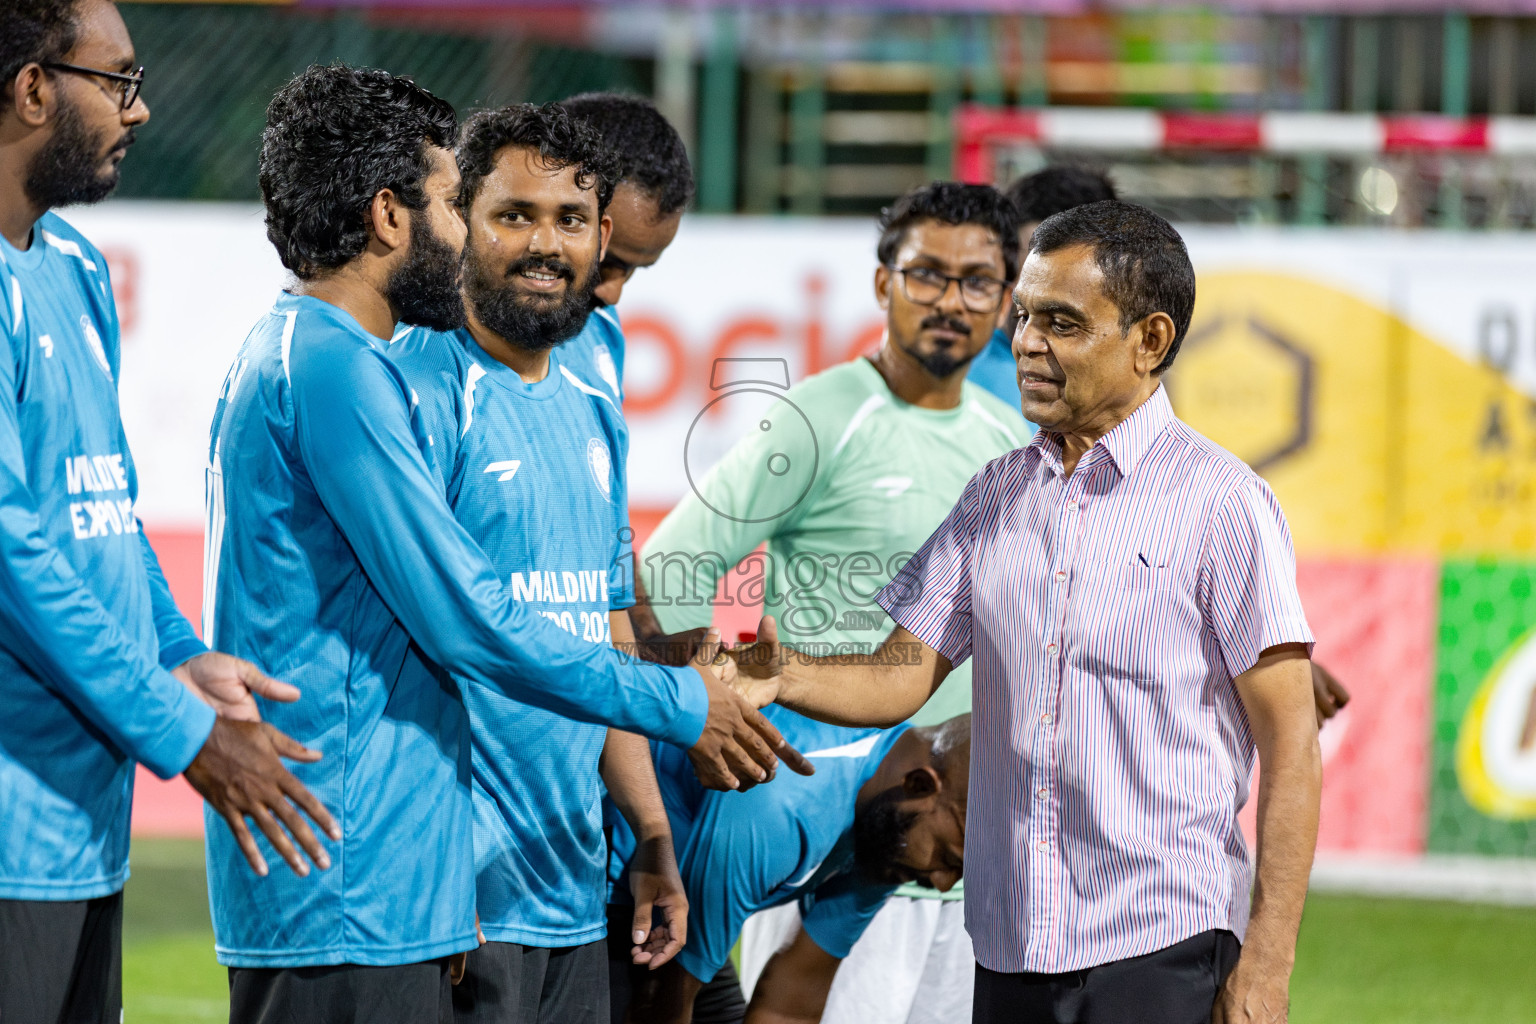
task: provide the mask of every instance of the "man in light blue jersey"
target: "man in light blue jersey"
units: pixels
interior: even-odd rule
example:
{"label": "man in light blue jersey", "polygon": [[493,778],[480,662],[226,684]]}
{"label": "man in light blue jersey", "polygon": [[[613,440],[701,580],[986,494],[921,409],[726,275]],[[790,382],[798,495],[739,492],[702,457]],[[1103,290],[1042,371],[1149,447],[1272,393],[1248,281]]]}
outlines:
{"label": "man in light blue jersey", "polygon": [[[598,308],[617,306],[624,287],[636,271],[655,265],[675,238],[685,210],[694,195],[695,185],[687,149],[675,128],[648,99],[634,95],[610,92],[589,92],[560,101],[561,108],[594,128],[618,163],[619,178],[608,211],[614,227],[603,256],[593,298]],[[618,376],[622,380],[623,350],[617,352]]]}
{"label": "man in light blue jersey", "polygon": [[182,772],[241,835],[249,812],[299,873],[308,869],[282,831],[285,824],[322,868],[329,860],[286,796],[331,830],[335,823],[281,764],[279,755],[312,760],[311,754],[257,719],[251,688],[274,700],[294,700],[298,691],[268,679],[247,662],[208,652],[176,607],[134,510],[138,483],[118,408],[119,328],[105,259],[52,208],[105,199],[136,128],[148,119],[131,41],[115,7],[100,0],[13,0],[0,7],[0,710],[0,1020],[117,1022],[121,1016],[120,939],[135,760],[166,778]]}
{"label": "man in light blue jersey", "polygon": [[[561,107],[596,130],[619,165],[619,179],[606,211],[613,224],[593,292],[594,309],[581,333],[561,350],[566,365],[579,374],[585,366],[588,376],[622,404],[625,340],[615,307],[634,272],[655,265],[675,237],[695,186],[689,156],[679,133],[649,100],[639,96],[609,92],[583,93],[560,102]],[[617,902],[609,907],[609,964],[613,985],[623,990],[637,953],[633,940],[645,934],[650,912],[638,895],[635,903]],[[706,632],[702,629],[664,638],[652,627],[639,647],[642,657],[668,664],[685,664]],[[732,973],[727,986],[713,986],[698,1001],[698,1009],[710,1013],[718,996],[728,1010],[744,1008]],[[632,561],[632,537],[626,509],[620,536],[625,544],[620,561],[627,566]],[[610,747],[628,748],[635,737],[610,737]],[[616,808],[608,800],[604,811],[610,823],[617,822]],[[629,632],[634,628],[628,613],[614,618]],[[613,1021],[622,1024],[623,1007],[615,1003]],[[649,766],[649,755],[642,741],[637,753]],[[628,437],[621,406],[620,431]],[[631,880],[659,876],[631,873]],[[638,599],[639,578],[633,580]],[[632,894],[618,893],[620,901]]]}
{"label": "man in light blue jersey", "polygon": [[[684,1024],[705,1019],[695,1013],[695,998],[725,965],[747,917],[764,908],[796,903],[805,919],[799,938],[768,963],[745,1018],[753,1024],[818,1020],[838,968],[879,908],[900,884],[914,881],[946,892],[961,879],[969,776],[970,715],[962,715],[933,726],[859,729],[825,725],[776,707],[766,711],[784,735],[814,761],[818,772],[810,778],[788,777],[743,794],[706,793],[692,777],[680,752],[661,744],[652,744],[658,778],[680,855],[680,866],[690,905],[689,942],[672,962],[650,976],[638,971],[627,999],[629,1019],[637,1024]],[[610,872],[621,881],[633,847],[632,837],[620,826],[615,831]]]}
{"label": "man in light blue jersey", "polygon": [[[580,334],[561,351],[573,371],[584,367],[620,404],[620,427],[627,440],[628,430],[622,416],[625,340],[615,308],[629,279],[639,270],[655,265],[675,238],[695,186],[689,156],[679,133],[650,101],[637,95],[591,91],[560,101],[559,106],[597,131],[604,145],[617,162],[619,176],[606,212],[613,225],[601,262],[592,297],[593,310]],[[691,655],[702,631],[671,644],[657,641],[651,633],[640,649],[645,658],[682,665]],[[626,545],[633,537],[626,508],[623,535]]]}
{"label": "man in light blue jersey", "polygon": [[[450,333],[415,330],[395,339],[390,352],[417,398],[424,427],[436,441],[427,458],[458,519],[488,555],[513,602],[522,603],[587,643],[633,645],[625,608],[632,604],[624,457],[627,444],[617,397],[582,362],[566,360],[567,343],[586,323],[610,220],[605,214],[619,171],[596,131],[554,106],[521,105],[475,115],[460,135],[461,204],[467,220],[464,292],[468,325]],[[644,738],[565,718],[511,699],[500,690],[466,681],[463,690],[471,728],[478,917],[487,943],[469,954],[463,982],[454,989],[456,1022],[558,1021],[562,1024],[603,1024],[609,1013],[602,794],[604,785],[641,837],[633,922],[644,961],[657,968],[683,944],[685,908],[668,826]],[[651,929],[653,907],[664,922]]]}
{"label": "man in light blue jersey", "polygon": [[274,722],[336,757],[302,776],[336,805],[343,822],[345,875],[297,886],[282,878],[253,882],[232,870],[231,837],[215,826],[207,833],[213,916],[220,960],[231,967],[232,1021],[418,1021],[451,1016],[447,957],[476,946],[469,750],[460,686],[481,686],[573,719],[621,727],[683,745],[706,783],[730,789],[768,779],[779,754],[796,763],[779,733],[702,663],[681,670],[640,664],[606,646],[583,641],[509,596],[495,567],[456,521],[426,458],[437,442],[387,345],[399,322],[450,331],[464,323],[457,277],[465,227],[458,208],[459,174],[448,148],[457,125],[451,108],[409,81],[383,72],[314,66],[284,87],[270,105],[260,164],[269,238],[297,280],[250,333],[228,376],[215,414],[209,455],[211,638],[220,649],[256,655],[311,689],[302,709],[270,708]]}

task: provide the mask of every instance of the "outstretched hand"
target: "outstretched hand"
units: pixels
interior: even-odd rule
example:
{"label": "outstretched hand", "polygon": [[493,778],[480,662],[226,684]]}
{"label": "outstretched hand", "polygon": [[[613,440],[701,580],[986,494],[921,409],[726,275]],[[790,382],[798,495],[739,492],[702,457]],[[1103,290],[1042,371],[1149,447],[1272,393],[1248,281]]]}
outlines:
{"label": "outstretched hand", "polygon": [[781,757],[792,770],[804,775],[814,774],[814,766],[798,752],[760,712],[734,689],[738,676],[736,664],[721,647],[718,631],[711,629],[690,664],[704,680],[709,697],[709,709],[704,730],[695,746],[688,753],[701,784],[711,789],[738,790],[771,780]]}
{"label": "outstretched hand", "polygon": [[639,841],[628,870],[629,883],[634,902],[631,955],[633,963],[655,970],[671,960],[684,946],[687,936],[688,902],[669,835]]}
{"label": "outstretched hand", "polygon": [[776,700],[784,667],[785,652],[778,640],[775,619],[765,614],[760,621],[755,642],[730,649],[726,652],[738,670],[732,686],[756,708],[762,708]]}
{"label": "outstretched hand", "polygon": [[241,721],[259,722],[261,718],[254,696],[291,704],[299,699],[300,691],[290,684],[271,679],[250,662],[221,652],[210,651],[196,656],[172,670],[172,674],[223,717]]}
{"label": "outstretched hand", "polygon": [[323,870],[331,866],[328,853],[295,807],[295,803],[334,840],[341,839],[341,830],[327,809],[282,763],[283,758],[310,763],[320,760],[321,754],[303,746],[269,724],[219,717],[204,745],[184,773],[189,783],[225,819],[245,856],[258,875],[268,875],[268,867],[244,819],[250,816],[295,873],[302,877],[309,873],[309,865],[290,842],[289,832],[317,867]]}

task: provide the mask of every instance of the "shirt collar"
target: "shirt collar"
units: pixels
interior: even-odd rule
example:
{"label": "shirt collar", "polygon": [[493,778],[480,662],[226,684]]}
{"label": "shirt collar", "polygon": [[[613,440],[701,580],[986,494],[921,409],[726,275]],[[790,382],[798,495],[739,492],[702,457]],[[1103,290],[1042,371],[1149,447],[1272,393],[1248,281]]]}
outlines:
{"label": "shirt collar", "polygon": [[1160,382],[1155,392],[1124,420],[1103,437],[1100,442],[1106,449],[1123,476],[1128,476],[1155,440],[1174,419],[1174,414],[1164,388]]}
{"label": "shirt collar", "polygon": [[[1153,394],[1101,439],[1084,457],[1078,468],[1085,468],[1105,458],[1094,453],[1102,447],[1123,477],[1128,475],[1157,438],[1175,417],[1164,387],[1160,384]],[[1043,462],[1060,474],[1062,466],[1062,445],[1060,435],[1042,428],[1026,447],[1026,452],[1033,453],[1036,462]]]}
{"label": "shirt collar", "polygon": [[1062,472],[1062,447],[1059,435],[1041,428],[1024,448],[1026,465],[1031,473],[1035,467],[1043,464],[1050,468],[1058,475]]}

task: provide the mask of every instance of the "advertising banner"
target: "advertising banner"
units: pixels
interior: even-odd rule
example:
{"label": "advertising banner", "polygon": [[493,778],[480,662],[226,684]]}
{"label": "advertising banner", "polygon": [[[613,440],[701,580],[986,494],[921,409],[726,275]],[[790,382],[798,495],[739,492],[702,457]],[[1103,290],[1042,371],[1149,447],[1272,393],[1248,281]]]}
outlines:
{"label": "advertising banner", "polygon": [[1440,581],[1440,618],[1434,698],[1434,760],[1430,786],[1429,849],[1435,852],[1536,858],[1536,628],[1536,602],[1532,596],[1536,562],[1458,560],[1445,563]]}
{"label": "advertising banner", "polygon": [[[1355,693],[1355,702],[1324,731],[1323,850],[1393,854],[1441,852],[1536,855],[1536,501],[1536,239],[1515,236],[1197,227],[1184,231],[1200,279],[1195,322],[1167,385],[1178,415],[1249,462],[1274,486],[1295,535],[1302,593],[1318,640],[1317,654]],[[690,217],[660,264],[635,275],[618,310],[626,332],[626,411],[632,430],[630,487],[637,530],[642,536],[755,421],[752,402],[731,402],[733,380],[712,370],[720,359],[778,359],[789,384],[879,346],[883,323],[873,293],[875,231],[872,221]],[[222,378],[242,339],[286,281],[254,207],[120,203],[66,214],[100,245],[112,267],[124,329],[123,411],[142,478],[139,508],[184,608],[197,623],[207,427]],[[194,806],[156,797],[138,820],[160,830],[201,827]],[[753,622],[751,609],[732,609],[735,620]]]}

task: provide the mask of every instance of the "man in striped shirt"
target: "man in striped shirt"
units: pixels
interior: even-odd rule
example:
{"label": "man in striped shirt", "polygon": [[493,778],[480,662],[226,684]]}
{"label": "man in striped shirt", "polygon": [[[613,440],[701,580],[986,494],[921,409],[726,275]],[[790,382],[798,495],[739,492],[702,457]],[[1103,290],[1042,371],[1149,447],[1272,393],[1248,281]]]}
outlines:
{"label": "man in striped shirt", "polygon": [[[1221,1022],[1285,1020],[1295,943],[1316,835],[1321,772],[1309,668],[1310,635],[1297,592],[1290,534],[1271,490],[1244,464],[1176,419],[1160,383],[1187,331],[1194,304],[1194,274],[1181,239],[1164,220],[1141,208],[1110,200],[1049,217],[1038,229],[1013,297],[1022,318],[1014,339],[1025,416],[1042,427],[1032,444],[994,460],[972,480],[948,518],[877,599],[899,625],[875,655],[824,660],[782,655],[771,636],[737,655],[769,696],[810,716],[843,725],[889,725],[911,716],[956,665],[975,655],[972,782],[967,838],[967,920],[978,962],[975,1021]],[[1257,878],[1237,822],[1257,754],[1260,765]]]}

